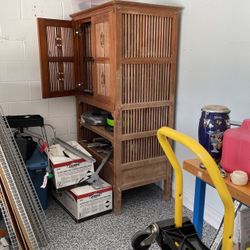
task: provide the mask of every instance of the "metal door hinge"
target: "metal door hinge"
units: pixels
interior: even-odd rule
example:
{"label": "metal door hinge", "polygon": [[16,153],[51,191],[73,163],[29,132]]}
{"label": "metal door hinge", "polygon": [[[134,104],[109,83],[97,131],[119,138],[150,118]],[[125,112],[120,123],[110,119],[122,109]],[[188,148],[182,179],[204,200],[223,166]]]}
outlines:
{"label": "metal door hinge", "polygon": [[80,30],[75,30],[75,34],[78,35],[80,35],[81,31],[80,33]]}

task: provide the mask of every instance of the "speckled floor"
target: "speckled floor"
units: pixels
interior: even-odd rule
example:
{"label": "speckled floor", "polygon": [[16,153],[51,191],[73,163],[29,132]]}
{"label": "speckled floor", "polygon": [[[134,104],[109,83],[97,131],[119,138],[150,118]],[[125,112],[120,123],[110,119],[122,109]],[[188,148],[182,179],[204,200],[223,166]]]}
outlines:
{"label": "speckled floor", "polygon": [[[113,212],[81,223],[77,223],[52,199],[49,200],[49,206],[46,213],[49,223],[49,232],[50,242],[46,249],[71,250],[75,250],[79,249],[86,250],[127,250],[131,249],[131,236],[137,231],[143,229],[151,223],[160,220],[173,217],[173,200],[166,202],[162,200],[162,191],[157,185],[149,185],[136,189],[127,191],[123,193],[122,208],[122,214],[119,216],[115,216]],[[205,244],[209,244],[212,238],[215,233],[215,229],[206,224],[205,227],[204,240]],[[187,217],[192,218],[192,214],[190,210],[184,208],[184,213]],[[160,248],[155,244],[150,249],[155,250]]]}

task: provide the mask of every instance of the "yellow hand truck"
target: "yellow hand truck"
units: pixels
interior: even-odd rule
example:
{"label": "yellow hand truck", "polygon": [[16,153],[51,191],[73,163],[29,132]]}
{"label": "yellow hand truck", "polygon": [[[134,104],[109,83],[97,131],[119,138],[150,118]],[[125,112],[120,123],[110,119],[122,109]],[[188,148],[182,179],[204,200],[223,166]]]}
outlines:
{"label": "yellow hand truck", "polygon": [[227,188],[225,183],[220,174],[220,172],[214,160],[204,148],[197,141],[190,137],[169,127],[162,127],[157,132],[157,137],[162,148],[175,172],[175,204],[174,219],[163,220],[152,224],[143,231],[137,232],[132,238],[132,246],[134,250],[144,250],[149,249],[152,243],[157,242],[161,249],[166,250],[204,250],[208,249],[199,238],[191,221],[182,215],[183,199],[183,178],[182,169],[170,144],[169,139],[182,144],[191,150],[205,166],[222,201],[224,206],[224,227],[222,243],[222,250],[231,250],[233,241],[234,213],[234,207],[232,198]]}

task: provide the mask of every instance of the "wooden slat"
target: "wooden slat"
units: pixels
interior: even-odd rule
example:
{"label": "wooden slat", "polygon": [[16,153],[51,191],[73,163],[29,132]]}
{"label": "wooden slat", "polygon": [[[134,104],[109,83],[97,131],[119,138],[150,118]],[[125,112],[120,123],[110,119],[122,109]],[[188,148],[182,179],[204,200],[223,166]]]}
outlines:
{"label": "wooden slat", "polygon": [[72,57],[63,57],[65,58],[57,57],[52,57],[48,58],[48,61],[51,62],[74,62],[74,58]]}
{"label": "wooden slat", "polygon": [[[166,177],[160,172],[158,176],[152,175],[155,173],[151,173],[151,178],[145,178],[147,176],[144,176],[144,178],[141,178],[141,176],[140,176],[134,180],[132,182],[130,175],[128,177],[123,174],[124,182],[123,185],[122,183],[120,188],[122,192],[123,191],[134,188],[144,186],[150,184],[159,182],[168,177]],[[139,174],[141,171],[140,169]],[[133,176],[135,176],[134,174]],[[156,170],[157,172],[157,169]]]}
{"label": "wooden slat", "polygon": [[139,108],[144,108],[157,107],[172,106],[173,104],[173,102],[169,101],[160,101],[156,102],[146,102],[138,103],[132,104],[134,103],[129,104],[125,104],[121,105],[121,109],[124,110],[134,109]]}
{"label": "wooden slat", "polygon": [[157,157],[145,160],[133,162],[134,163],[128,162],[130,163],[123,163],[121,166],[123,171],[124,170],[128,170],[132,168],[134,169],[135,168],[140,168],[146,165],[151,165],[151,166],[163,163],[164,163],[168,162],[166,161],[166,157],[164,156],[159,156],[161,157]]}
{"label": "wooden slat", "polygon": [[162,160],[158,158],[154,161],[148,162],[144,162],[144,165],[139,165],[139,164],[132,166],[128,166],[125,168],[123,168],[122,183],[122,187],[121,185],[122,190],[125,190],[129,188],[132,188],[140,186],[159,181],[167,178],[168,168],[166,160]]}

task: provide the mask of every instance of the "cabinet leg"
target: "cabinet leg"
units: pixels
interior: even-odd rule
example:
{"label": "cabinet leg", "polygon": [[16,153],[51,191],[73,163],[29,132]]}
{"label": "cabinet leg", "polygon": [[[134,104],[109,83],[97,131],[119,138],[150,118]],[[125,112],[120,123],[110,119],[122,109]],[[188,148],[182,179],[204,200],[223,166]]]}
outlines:
{"label": "cabinet leg", "polygon": [[114,197],[114,212],[116,216],[117,214],[117,216],[121,214],[121,202],[122,194],[120,189],[118,188],[114,188],[114,193],[113,191]]}
{"label": "cabinet leg", "polygon": [[169,200],[171,196],[172,190],[172,185],[171,181],[167,180],[169,179],[164,179],[164,185],[163,198],[165,201]]}

